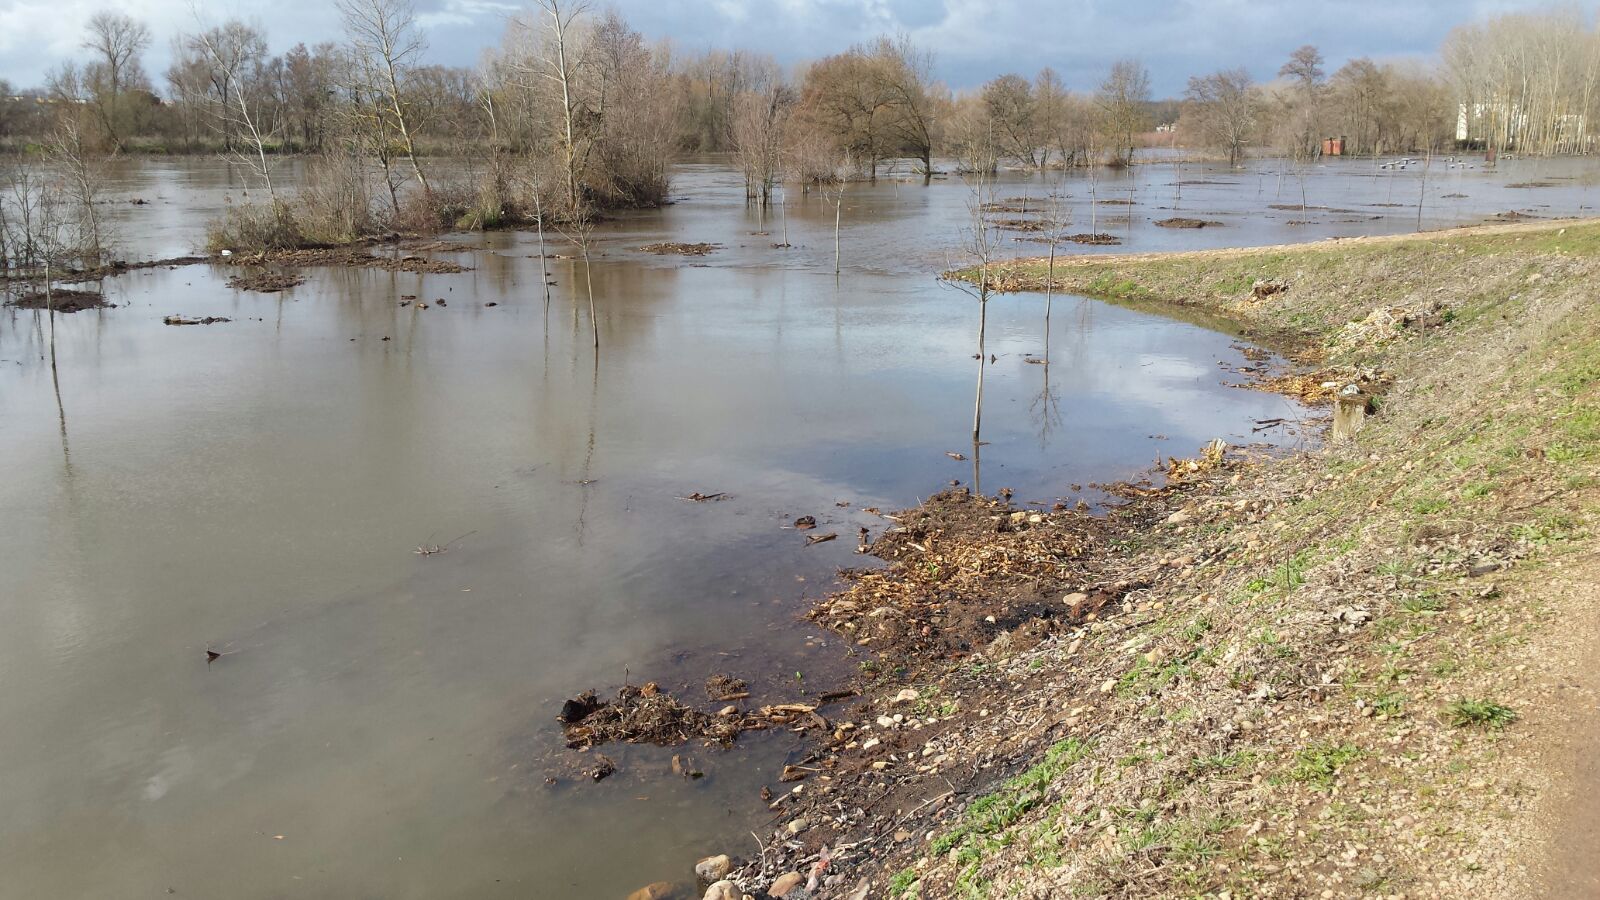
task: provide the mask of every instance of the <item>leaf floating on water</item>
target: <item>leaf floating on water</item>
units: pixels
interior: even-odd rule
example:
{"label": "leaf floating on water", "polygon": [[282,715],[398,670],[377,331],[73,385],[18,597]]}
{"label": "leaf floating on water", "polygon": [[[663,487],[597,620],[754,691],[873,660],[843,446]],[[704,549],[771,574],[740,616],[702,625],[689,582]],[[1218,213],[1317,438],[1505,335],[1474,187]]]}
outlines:
{"label": "leaf floating on water", "polygon": [[964,461],[968,458],[963,454],[958,452],[946,451],[945,455],[954,460],[960,461]]}
{"label": "leaf floating on water", "polygon": [[696,502],[718,501],[727,498],[726,492],[719,492],[708,494],[704,494],[697,491],[686,496],[677,498],[682,500]]}
{"label": "leaf floating on water", "polygon": [[430,556],[447,552],[450,547],[456,543],[477,533],[475,529],[459,537],[442,545],[425,544],[420,545],[414,549],[414,553],[425,556]]}
{"label": "leaf floating on water", "polygon": [[798,530],[809,530],[814,528],[818,525],[814,516],[806,515],[796,519],[793,526]]}
{"label": "leaf floating on water", "polygon": [[837,533],[828,533],[826,534],[807,536],[807,546],[821,543],[831,541],[837,538]]}

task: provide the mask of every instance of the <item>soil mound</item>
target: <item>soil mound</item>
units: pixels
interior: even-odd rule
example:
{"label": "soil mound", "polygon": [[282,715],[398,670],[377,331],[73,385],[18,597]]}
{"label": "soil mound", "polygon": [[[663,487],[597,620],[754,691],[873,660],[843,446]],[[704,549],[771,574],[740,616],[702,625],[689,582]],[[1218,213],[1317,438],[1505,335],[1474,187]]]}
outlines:
{"label": "soil mound", "polygon": [[708,243],[692,243],[662,242],[645,245],[639,248],[641,251],[659,255],[704,256],[718,249],[719,245]]}
{"label": "soil mound", "polygon": [[108,303],[101,293],[69,289],[53,289],[48,298],[44,291],[31,292],[9,301],[5,305],[16,308],[44,310],[53,307],[56,312],[71,313],[89,309],[112,308],[114,304]]}
{"label": "soil mound", "polygon": [[253,274],[239,275],[229,278],[227,283],[229,287],[238,290],[266,293],[275,293],[287,290],[304,283],[304,278],[298,274],[274,272],[263,272]]}
{"label": "soil mound", "polygon": [[1174,217],[1157,221],[1154,223],[1157,227],[1183,229],[1199,229],[1210,227],[1221,226],[1223,222],[1181,217]]}

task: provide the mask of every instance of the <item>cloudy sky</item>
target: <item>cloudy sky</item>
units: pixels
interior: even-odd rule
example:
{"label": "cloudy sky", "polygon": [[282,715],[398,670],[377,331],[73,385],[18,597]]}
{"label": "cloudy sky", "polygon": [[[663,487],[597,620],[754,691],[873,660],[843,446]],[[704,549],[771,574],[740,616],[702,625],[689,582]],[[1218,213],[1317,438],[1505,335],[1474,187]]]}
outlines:
{"label": "cloudy sky", "polygon": [[[1147,63],[1157,96],[1176,96],[1189,75],[1225,66],[1246,65],[1259,80],[1272,77],[1288,52],[1303,43],[1317,43],[1333,66],[1360,54],[1382,58],[1431,56],[1450,27],[1499,12],[1546,7],[1547,0],[1050,0],[613,0],[612,5],[649,38],[669,37],[680,48],[742,47],[771,54],[784,63],[803,62],[886,32],[904,31],[936,54],[939,75],[955,88],[970,87],[1006,70],[1031,74],[1047,64],[1056,68],[1072,87],[1090,88],[1113,59],[1132,55]],[[159,86],[172,36],[195,22],[195,7],[212,22],[237,16],[266,26],[275,51],[338,37],[338,24],[329,0],[0,0],[0,77],[20,87],[40,84],[45,71],[62,60],[81,58],[82,23],[98,8],[113,7],[148,21],[156,39],[145,66]],[[497,42],[506,17],[521,12],[520,0],[415,0],[435,62],[471,65],[484,47]],[[1577,5],[1592,17],[1600,0],[1584,0]]]}

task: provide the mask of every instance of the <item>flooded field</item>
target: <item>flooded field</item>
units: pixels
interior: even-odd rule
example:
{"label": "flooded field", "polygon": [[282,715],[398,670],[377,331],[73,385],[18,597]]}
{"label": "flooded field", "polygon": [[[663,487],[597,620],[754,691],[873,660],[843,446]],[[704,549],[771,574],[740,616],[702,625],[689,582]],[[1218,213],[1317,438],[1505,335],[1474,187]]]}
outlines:
{"label": "flooded field", "polygon": [[[593,270],[601,349],[594,353],[576,264],[553,260],[548,308],[533,234],[455,235],[424,255],[469,267],[459,275],[307,268],[306,283],[277,295],[232,291],[220,266],[143,270],[104,283],[115,308],[57,317],[58,378],[52,378],[41,313],[0,309],[0,506],[10,531],[0,548],[0,892],[7,896],[619,897],[653,880],[690,881],[692,860],[709,852],[750,853],[767,820],[758,794],[800,743],[782,732],[747,736],[731,752],[688,747],[706,778],[674,778],[669,748],[608,747],[620,772],[597,785],[575,779],[553,717],[565,695],[651,679],[696,702],[714,672],[752,680],[759,701],[812,694],[862,658],[799,618],[841,567],[860,565],[854,535],[889,524],[864,508],[891,510],[975,475],[970,442],[977,305],[934,277],[953,257],[969,194],[958,181],[883,180],[845,193],[842,277],[833,277],[833,207],[794,191],[782,215],[746,209],[736,172],[710,161],[677,172],[673,207],[607,222]],[[1206,441],[1299,443],[1299,431],[1252,432],[1255,422],[1304,414],[1287,398],[1233,387],[1247,347],[1199,323],[1073,297],[1057,297],[1046,334],[1041,296],[999,296],[990,305],[982,487],[1015,489],[1018,502],[1101,501],[1090,483],[1142,477],[1161,456],[1190,455]],[[1165,163],[1067,181],[1072,231],[1104,230],[1134,251],[1253,244],[1410,230],[1454,225],[1513,210],[1545,217],[1586,213],[1593,170],[1564,161],[1514,161],[1489,172],[1434,161],[1428,177],[1359,160],[1300,170],[1265,161],[1245,171]],[[239,188],[214,160],[127,162],[113,190],[122,244],[131,260],[191,253],[209,217]],[[704,257],[655,256],[636,249],[659,240],[718,244]],[[812,546],[787,524],[804,514],[840,539]],[[1000,196],[1043,196],[1042,179],[1013,175]],[[1183,215],[1222,222],[1199,230],[1156,228],[1153,221]],[[232,320],[187,328],[163,324],[168,315]]]}

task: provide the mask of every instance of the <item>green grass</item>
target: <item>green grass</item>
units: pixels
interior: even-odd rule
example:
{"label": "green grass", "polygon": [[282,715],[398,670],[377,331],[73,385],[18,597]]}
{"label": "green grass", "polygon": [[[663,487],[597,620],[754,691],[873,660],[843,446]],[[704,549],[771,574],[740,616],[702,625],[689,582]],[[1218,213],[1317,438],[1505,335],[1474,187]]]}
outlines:
{"label": "green grass", "polygon": [[1289,775],[1293,780],[1321,789],[1331,788],[1339,771],[1362,755],[1359,749],[1349,744],[1328,744],[1318,743],[1296,753],[1296,764]]}
{"label": "green grass", "polygon": [[1148,300],[1154,298],[1155,294],[1145,287],[1132,280],[1107,274],[1094,278],[1085,286],[1085,290],[1092,295],[1121,300]]}
{"label": "green grass", "polygon": [[1251,751],[1234,751],[1227,753],[1221,753],[1195,758],[1190,765],[1190,771],[1197,775],[1218,772],[1230,771],[1253,762],[1257,756]]}
{"label": "green grass", "polygon": [[902,898],[913,898],[920,895],[920,877],[914,869],[907,868],[895,874],[891,880],[888,889],[888,896],[894,900],[902,900]]}
{"label": "green grass", "polygon": [[1510,725],[1518,719],[1518,715],[1513,709],[1489,700],[1462,698],[1447,704],[1442,712],[1444,720],[1453,727],[1477,727],[1492,730],[1500,730]]}
{"label": "green grass", "polygon": [[1370,704],[1377,713],[1394,718],[1402,715],[1408,698],[1404,693],[1389,691],[1370,698]]}
{"label": "green grass", "polygon": [[988,885],[978,875],[979,864],[988,852],[1011,843],[1007,830],[1029,812],[1044,802],[1051,784],[1089,753],[1090,744],[1076,739],[1067,739],[1052,746],[1038,764],[1004,782],[997,790],[976,799],[970,804],[957,825],[929,845],[928,854],[936,857],[954,853],[954,862],[961,868],[955,884],[963,897],[983,897],[988,895]]}

